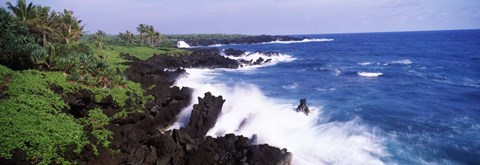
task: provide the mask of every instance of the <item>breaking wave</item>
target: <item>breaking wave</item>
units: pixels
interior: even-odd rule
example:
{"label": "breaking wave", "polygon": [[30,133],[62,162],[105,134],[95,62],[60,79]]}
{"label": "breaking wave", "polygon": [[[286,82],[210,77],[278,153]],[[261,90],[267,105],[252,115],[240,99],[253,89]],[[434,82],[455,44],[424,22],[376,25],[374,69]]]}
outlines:
{"label": "breaking wave", "polygon": [[384,74],[380,72],[357,72],[357,75],[364,77],[378,77]]}
{"label": "breaking wave", "polygon": [[[385,140],[377,135],[379,130],[363,125],[361,119],[357,118],[346,122],[332,121],[334,122],[323,122],[327,117],[323,115],[321,108],[310,105],[311,113],[307,116],[302,113],[298,113],[294,111],[298,100],[280,100],[268,97],[254,84],[239,82],[233,85],[229,86],[221,82],[215,82],[214,77],[221,75],[222,70],[194,69],[187,69],[188,76],[178,79],[176,85],[179,86],[187,86],[195,89],[192,95],[193,98],[201,97],[204,93],[208,91],[215,95],[222,95],[226,100],[221,113],[216,124],[208,133],[208,135],[215,137],[231,133],[248,137],[257,136],[257,144],[267,143],[274,146],[287,148],[293,155],[293,164],[380,164],[384,164],[379,158],[389,156],[383,144]],[[192,105],[182,111],[172,128],[178,128],[184,126],[188,121],[192,109]]]}
{"label": "breaking wave", "polygon": [[408,59],[403,59],[405,60],[398,60],[389,62],[384,65],[395,64],[399,64],[408,65],[414,63],[412,61]]}
{"label": "breaking wave", "polygon": [[184,41],[178,41],[177,43],[177,47],[180,48],[190,48],[191,46]]}
{"label": "breaking wave", "polygon": [[[277,53],[266,53],[258,52],[250,53],[252,52],[247,52],[242,55],[238,56],[224,55],[225,57],[239,61],[242,61],[242,65],[241,67],[246,69],[262,67],[274,65],[280,62],[290,62],[295,60],[297,59],[292,56],[287,54]],[[260,59],[263,59],[263,62],[259,64],[255,64],[255,62]]]}

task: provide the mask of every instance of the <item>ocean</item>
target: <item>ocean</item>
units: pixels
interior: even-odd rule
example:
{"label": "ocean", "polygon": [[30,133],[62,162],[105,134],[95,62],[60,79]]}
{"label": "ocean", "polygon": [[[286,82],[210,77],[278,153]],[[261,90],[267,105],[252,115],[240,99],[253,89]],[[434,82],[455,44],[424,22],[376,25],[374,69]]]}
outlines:
{"label": "ocean", "polygon": [[[194,98],[203,96],[208,90],[214,95],[222,95],[226,100],[221,114],[214,128],[209,131],[208,135],[217,136],[233,133],[249,137],[256,135],[258,144],[266,143],[282,148],[287,148],[293,155],[293,164],[480,164],[480,30],[463,30],[461,31],[441,31],[376,33],[301,35],[316,39],[299,42],[276,42],[257,44],[229,45],[216,45],[221,49],[231,48],[250,51],[277,52],[282,54],[270,65],[237,69],[187,69],[188,75],[178,80],[176,85],[195,87]],[[294,111],[301,98],[306,99],[312,112],[308,115]],[[175,126],[179,127],[186,123],[191,107],[184,110]]]}

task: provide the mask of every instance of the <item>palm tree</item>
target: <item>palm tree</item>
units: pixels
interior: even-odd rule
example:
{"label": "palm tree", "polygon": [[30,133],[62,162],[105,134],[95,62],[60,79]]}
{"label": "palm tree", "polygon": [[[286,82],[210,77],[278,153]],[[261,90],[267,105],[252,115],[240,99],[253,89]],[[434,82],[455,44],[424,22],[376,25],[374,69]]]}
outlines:
{"label": "palm tree", "polygon": [[49,7],[36,6],[35,9],[35,17],[32,22],[34,23],[30,26],[30,31],[35,34],[38,40],[41,40],[42,46],[47,47],[52,39],[52,34],[55,29],[55,27],[58,22],[58,18],[56,12],[52,11],[51,13]]}
{"label": "palm tree", "polygon": [[153,46],[154,41],[155,33],[154,27],[151,25],[147,25],[146,30],[146,32],[145,30],[147,36],[146,39],[148,40],[148,44],[149,46]]}
{"label": "palm tree", "polygon": [[160,45],[162,41],[161,33],[159,32],[155,32],[154,37],[156,41],[156,45],[160,47]]}
{"label": "palm tree", "polygon": [[147,25],[143,24],[139,24],[138,28],[137,26],[137,30],[139,33],[140,39],[140,43],[143,43],[144,42],[146,33]]}
{"label": "palm tree", "polygon": [[133,43],[134,35],[134,34],[127,30],[126,31],[125,33],[121,33],[121,31],[117,36],[117,38],[124,42],[126,42],[130,44]]}
{"label": "palm tree", "polygon": [[28,21],[34,18],[35,14],[34,15],[34,10],[35,6],[32,2],[27,5],[25,0],[18,0],[17,4],[18,5],[14,6],[9,2],[6,3],[7,7],[11,10],[13,14],[19,18],[19,20],[27,24],[29,23]]}
{"label": "palm tree", "polygon": [[79,40],[82,35],[82,31],[84,27],[80,25],[81,21],[82,20],[76,20],[78,19],[73,16],[73,11],[65,10],[64,11],[64,12],[60,14],[59,19],[59,24],[56,30],[55,31],[55,36],[58,41],[62,43],[68,44],[73,41],[79,41]]}
{"label": "palm tree", "polygon": [[106,36],[106,33],[100,30],[98,30],[93,36],[94,41],[96,46],[100,49],[103,49],[104,48],[103,44]]}
{"label": "palm tree", "polygon": [[133,43],[134,38],[134,34],[127,30],[126,31],[125,33],[126,39],[128,42],[128,43],[132,44],[130,43]]}

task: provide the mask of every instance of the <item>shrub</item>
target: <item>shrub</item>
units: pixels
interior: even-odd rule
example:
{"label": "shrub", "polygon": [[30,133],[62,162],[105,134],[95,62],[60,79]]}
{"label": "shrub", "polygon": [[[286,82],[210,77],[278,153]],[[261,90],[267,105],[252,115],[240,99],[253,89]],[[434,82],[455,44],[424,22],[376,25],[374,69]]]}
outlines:
{"label": "shrub", "polygon": [[112,137],[113,133],[110,131],[104,128],[104,126],[108,125],[110,119],[103,113],[101,109],[96,108],[89,111],[88,116],[84,121],[86,125],[88,125],[92,128],[92,132],[91,133],[97,140],[97,144],[93,144],[94,152],[97,156],[98,154],[98,150],[96,146],[98,145],[102,145],[103,147],[108,148],[110,144],[110,140]]}
{"label": "shrub", "polygon": [[23,69],[33,68],[34,64],[31,57],[36,56],[42,56],[46,53],[45,49],[35,42],[34,38],[28,31],[27,26],[20,22],[15,18],[10,15],[6,10],[0,7],[0,64],[4,65],[10,68],[18,70]]}
{"label": "shrub", "polygon": [[61,109],[68,109],[68,106],[62,101],[60,96],[49,89],[48,84],[55,82],[62,86],[67,86],[64,76],[60,73],[43,73],[38,71],[29,70],[15,73],[12,76],[12,81],[6,92],[9,97],[0,104],[0,157],[7,158],[11,158],[13,150],[17,148],[26,152],[27,156],[33,163],[46,164],[50,164],[54,162],[62,164],[68,163],[63,157],[65,153],[70,152],[80,153],[82,149],[88,142],[83,126],[77,122],[71,116],[61,112]]}
{"label": "shrub", "polygon": [[13,71],[12,70],[5,66],[1,65],[0,66],[0,79],[9,74]]}

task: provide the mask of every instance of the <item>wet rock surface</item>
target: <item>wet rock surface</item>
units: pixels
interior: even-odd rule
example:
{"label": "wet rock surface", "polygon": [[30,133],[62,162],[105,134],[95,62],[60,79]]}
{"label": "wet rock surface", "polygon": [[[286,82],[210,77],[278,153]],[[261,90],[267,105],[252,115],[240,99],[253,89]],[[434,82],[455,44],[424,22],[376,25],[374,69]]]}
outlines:
{"label": "wet rock surface", "polygon": [[309,111],[310,113],[308,106],[307,107],[307,103],[306,99],[300,99],[300,102],[296,109],[297,112],[302,112],[306,114],[308,117]]}

